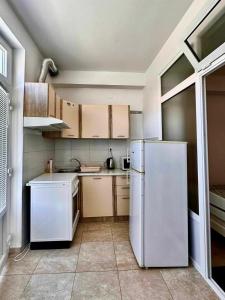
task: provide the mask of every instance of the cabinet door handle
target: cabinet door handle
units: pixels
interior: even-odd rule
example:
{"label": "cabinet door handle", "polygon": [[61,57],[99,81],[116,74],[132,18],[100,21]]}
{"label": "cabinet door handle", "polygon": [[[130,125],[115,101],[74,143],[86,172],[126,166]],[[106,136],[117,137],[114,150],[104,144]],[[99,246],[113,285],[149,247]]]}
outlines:
{"label": "cabinet door handle", "polygon": [[98,135],[94,135],[91,137],[97,138],[100,136]]}
{"label": "cabinet door handle", "polygon": [[67,135],[73,137],[75,135],[71,134],[69,134]]}
{"label": "cabinet door handle", "polygon": [[116,137],[120,138],[124,138],[126,136],[124,135],[119,135]]}
{"label": "cabinet door handle", "polygon": [[129,185],[128,187],[122,187],[122,189],[129,189]]}
{"label": "cabinet door handle", "polygon": [[66,105],[71,106],[71,103],[69,102],[66,103],[68,104]]}
{"label": "cabinet door handle", "polygon": [[122,197],[122,199],[127,200],[129,200],[129,197]]}
{"label": "cabinet door handle", "polygon": [[101,177],[93,177],[94,180],[101,180],[103,178]]}

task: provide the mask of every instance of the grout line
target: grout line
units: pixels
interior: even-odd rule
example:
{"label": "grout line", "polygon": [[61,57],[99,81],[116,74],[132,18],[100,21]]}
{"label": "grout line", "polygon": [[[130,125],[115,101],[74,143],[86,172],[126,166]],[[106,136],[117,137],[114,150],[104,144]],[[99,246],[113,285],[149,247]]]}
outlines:
{"label": "grout line", "polygon": [[[83,238],[83,232],[82,230],[81,236],[79,250],[77,254],[77,261],[76,263],[74,277],[71,291],[71,295],[70,300],[72,300],[73,294],[74,285],[76,277],[77,272],[76,272],[79,259],[81,248],[81,246]],[[75,240],[76,238],[76,233],[75,231],[74,238]]]}
{"label": "grout line", "polygon": [[31,281],[32,277],[32,274],[30,274],[30,276],[27,282],[27,283],[24,288],[20,295],[20,297],[22,297],[25,291],[28,286],[28,285]]}
{"label": "grout line", "polygon": [[168,286],[168,285],[165,279],[164,278],[161,270],[159,270],[162,278],[168,290],[170,295],[171,295],[171,299],[175,299],[174,298],[170,289]]}
{"label": "grout line", "polygon": [[122,291],[120,282],[119,273],[117,261],[117,259],[115,247],[115,242],[113,238],[113,233],[112,228],[110,225],[113,242],[113,245],[114,253],[116,264],[117,275],[118,281],[120,292],[120,297],[122,300]]}

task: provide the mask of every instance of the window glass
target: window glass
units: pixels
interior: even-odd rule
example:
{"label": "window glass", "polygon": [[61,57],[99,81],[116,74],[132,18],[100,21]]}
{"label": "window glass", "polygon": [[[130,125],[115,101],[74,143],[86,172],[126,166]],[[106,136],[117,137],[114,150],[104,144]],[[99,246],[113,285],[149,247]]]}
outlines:
{"label": "window glass", "polygon": [[161,94],[163,95],[165,94],[177,85],[194,73],[194,69],[184,54],[182,54],[176,62],[161,76]]}
{"label": "window glass", "polygon": [[225,34],[224,36],[225,28],[225,0],[220,0],[217,4],[190,35],[185,42],[189,47],[198,60],[199,62],[203,59],[225,42]]}
{"label": "window glass", "polygon": [[198,183],[197,160],[197,147],[196,124],[195,85],[192,85],[180,93],[166,101],[162,104],[162,116],[163,136],[163,140],[176,141],[184,141],[188,142],[187,150],[188,172],[188,196],[189,208],[193,211],[198,214],[199,213],[198,196]]}
{"label": "window glass", "polygon": [[5,48],[0,44],[0,74],[4,76],[5,77],[7,77],[7,52]]}

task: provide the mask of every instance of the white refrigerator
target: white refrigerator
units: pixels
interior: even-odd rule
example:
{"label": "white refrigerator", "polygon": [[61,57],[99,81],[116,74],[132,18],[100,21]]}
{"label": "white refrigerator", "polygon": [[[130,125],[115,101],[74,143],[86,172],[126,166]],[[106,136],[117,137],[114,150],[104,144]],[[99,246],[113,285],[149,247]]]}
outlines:
{"label": "white refrigerator", "polygon": [[129,231],[131,244],[139,266],[144,267],[167,267],[188,266],[188,216],[187,193],[187,143],[183,142],[173,142],[142,140],[135,140],[131,142],[130,156],[131,160],[130,185],[130,227]]}

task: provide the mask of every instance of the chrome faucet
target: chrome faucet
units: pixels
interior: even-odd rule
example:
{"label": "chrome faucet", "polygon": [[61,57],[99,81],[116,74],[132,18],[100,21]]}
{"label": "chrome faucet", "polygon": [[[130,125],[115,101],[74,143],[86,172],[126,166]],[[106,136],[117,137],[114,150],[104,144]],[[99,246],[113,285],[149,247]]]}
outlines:
{"label": "chrome faucet", "polygon": [[77,172],[78,171],[80,171],[81,166],[81,162],[77,159],[75,158],[71,158],[71,162],[77,162],[78,164]]}

